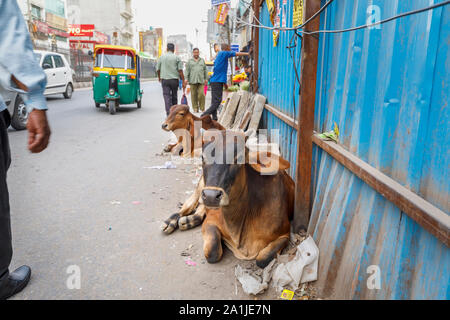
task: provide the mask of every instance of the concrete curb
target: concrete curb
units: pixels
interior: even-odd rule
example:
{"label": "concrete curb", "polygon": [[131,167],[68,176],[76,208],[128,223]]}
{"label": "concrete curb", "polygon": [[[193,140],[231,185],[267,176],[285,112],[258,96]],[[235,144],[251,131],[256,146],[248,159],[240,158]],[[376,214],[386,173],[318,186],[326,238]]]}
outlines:
{"label": "concrete curb", "polygon": [[74,82],[74,89],[87,88],[92,87],[92,83],[90,82]]}

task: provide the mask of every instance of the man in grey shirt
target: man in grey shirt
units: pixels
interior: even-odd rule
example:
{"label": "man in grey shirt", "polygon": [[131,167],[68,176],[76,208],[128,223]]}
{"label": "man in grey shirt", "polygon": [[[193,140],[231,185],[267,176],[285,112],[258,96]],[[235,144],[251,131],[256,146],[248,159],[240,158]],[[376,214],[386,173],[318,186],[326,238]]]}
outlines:
{"label": "man in grey shirt", "polygon": [[171,106],[178,104],[178,96],[177,94],[179,82],[179,78],[181,78],[183,85],[183,91],[186,87],[183,71],[183,64],[180,58],[174,54],[175,48],[174,44],[170,43],[167,46],[167,53],[160,57],[157,63],[157,70],[158,78],[162,85],[163,93],[165,104],[166,114],[169,115]]}

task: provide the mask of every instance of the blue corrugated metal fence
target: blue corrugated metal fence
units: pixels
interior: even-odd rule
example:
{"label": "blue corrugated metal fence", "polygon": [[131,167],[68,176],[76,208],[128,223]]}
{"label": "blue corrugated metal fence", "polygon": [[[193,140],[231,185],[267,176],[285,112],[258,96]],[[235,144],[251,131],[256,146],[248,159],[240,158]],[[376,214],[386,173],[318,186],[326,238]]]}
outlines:
{"label": "blue corrugated metal fence", "polygon": [[[318,58],[315,118],[315,131],[322,132],[332,129],[334,121],[340,126],[340,143],[355,155],[405,186],[445,212],[450,213],[450,173],[450,109],[448,105],[450,90],[450,56],[448,50],[450,39],[450,6],[387,22],[378,29],[362,30],[347,33],[320,35]],[[399,299],[449,298],[450,264],[450,249],[318,147],[313,148],[313,207],[309,229],[320,249],[319,276],[316,286],[323,297],[354,299],[364,298]],[[296,81],[288,48],[291,33],[281,33],[278,46],[274,48],[271,31],[261,29],[259,48],[259,91],[267,97],[270,105],[296,119],[298,115],[298,84],[294,104],[293,88]],[[403,12],[425,7],[441,1],[360,0],[356,1],[339,0],[333,2],[321,16],[321,29],[339,29],[365,24],[368,18],[368,6],[373,5],[380,7],[381,20]],[[295,168],[296,150],[296,130],[265,110],[264,118],[267,128],[281,128],[283,153]],[[373,265],[380,270],[381,289],[367,289],[368,268]],[[271,25],[265,3],[261,10],[261,24]],[[288,4],[287,25],[292,26],[292,0]],[[300,54],[299,45],[295,50],[296,60]]]}

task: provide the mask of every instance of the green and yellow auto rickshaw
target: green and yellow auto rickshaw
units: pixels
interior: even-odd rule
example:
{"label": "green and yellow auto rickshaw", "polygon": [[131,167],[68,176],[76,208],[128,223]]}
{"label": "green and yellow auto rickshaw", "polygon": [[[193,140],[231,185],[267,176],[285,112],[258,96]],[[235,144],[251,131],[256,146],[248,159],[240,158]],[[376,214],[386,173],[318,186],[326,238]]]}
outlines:
{"label": "green and yellow auto rickshaw", "polygon": [[104,103],[109,110],[110,114],[115,114],[117,109],[120,105],[137,104],[137,108],[141,108],[143,91],[140,86],[140,60],[134,49],[129,47],[110,45],[96,45],[93,53],[94,65],[92,74],[93,88],[93,93],[95,105],[98,109]]}

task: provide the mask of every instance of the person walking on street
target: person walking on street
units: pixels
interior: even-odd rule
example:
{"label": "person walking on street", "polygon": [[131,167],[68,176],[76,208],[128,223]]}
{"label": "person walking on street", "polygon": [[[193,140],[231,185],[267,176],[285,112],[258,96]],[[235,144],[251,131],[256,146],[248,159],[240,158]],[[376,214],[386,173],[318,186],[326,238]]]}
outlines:
{"label": "person walking on street", "polygon": [[[15,91],[21,94],[29,112],[27,127],[28,131],[28,149],[33,153],[42,152],[48,146],[50,135],[50,130],[47,120],[46,113],[47,107],[44,92],[47,82],[46,75],[39,65],[35,57],[29,33],[24,19],[16,1],[6,0],[0,0],[0,83],[5,89]],[[11,118],[3,99],[0,95],[0,300],[6,299],[16,294],[25,288],[31,277],[31,267],[23,266],[9,273],[9,268],[13,252],[12,247],[9,198],[7,183],[7,171],[10,165],[11,161],[7,129],[10,124]]]}
{"label": "person walking on street", "polygon": [[208,71],[204,59],[199,57],[199,49],[195,48],[193,51],[193,57],[188,62],[186,66],[186,80],[189,84],[191,89],[191,99],[192,105],[194,112],[205,111],[205,99],[204,88],[207,84]]}
{"label": "person walking on street", "polygon": [[212,115],[213,120],[217,120],[217,110],[222,102],[223,94],[223,88],[227,81],[228,59],[237,56],[247,56],[250,54],[246,52],[237,52],[230,51],[230,46],[226,44],[222,44],[221,49],[218,53],[214,62],[214,67],[213,74],[210,80],[211,91],[212,97],[211,106],[201,116],[208,115],[208,114]]}
{"label": "person walking on street", "polygon": [[180,58],[174,54],[175,48],[174,44],[170,43],[167,46],[167,52],[165,55],[161,56],[157,63],[157,70],[158,78],[162,85],[166,114],[169,115],[171,106],[178,104],[178,92],[179,78],[182,82],[183,91],[186,86],[183,71],[183,64]]}

